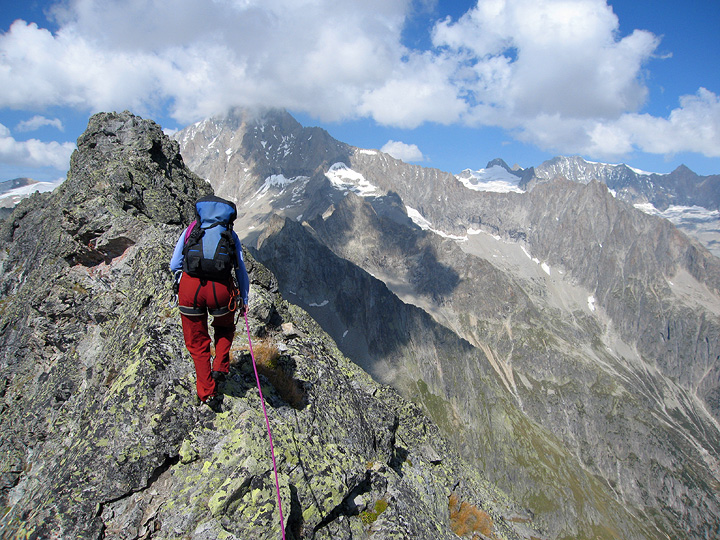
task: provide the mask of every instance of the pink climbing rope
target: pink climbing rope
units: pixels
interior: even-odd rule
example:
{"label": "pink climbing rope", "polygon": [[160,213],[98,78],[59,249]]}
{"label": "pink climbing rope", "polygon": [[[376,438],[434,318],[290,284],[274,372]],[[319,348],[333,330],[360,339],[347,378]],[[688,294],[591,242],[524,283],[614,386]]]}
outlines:
{"label": "pink climbing rope", "polygon": [[270,448],[275,479],[281,531],[283,540],[285,540],[285,532],[280,492],[278,476],[270,425],[262,392],[251,340],[249,325],[247,314],[247,309],[244,314],[247,332],[249,347],[257,384],[258,389],[266,424],[270,444]]}

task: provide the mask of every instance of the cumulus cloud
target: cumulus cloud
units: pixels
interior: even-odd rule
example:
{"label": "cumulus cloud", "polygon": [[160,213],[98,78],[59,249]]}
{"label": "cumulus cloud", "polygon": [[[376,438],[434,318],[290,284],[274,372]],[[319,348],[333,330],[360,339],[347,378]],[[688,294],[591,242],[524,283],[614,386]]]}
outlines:
{"label": "cumulus cloud", "polygon": [[70,157],[75,147],[74,143],[43,142],[36,139],[32,139],[25,141],[17,141],[11,134],[9,129],[0,123],[0,163],[11,165],[33,167],[50,167],[60,170],[68,170]]}
{"label": "cumulus cloud", "polygon": [[641,29],[621,37],[618,18],[606,0],[481,0],[461,18],[440,20],[433,29],[431,50],[411,50],[402,43],[403,29],[419,0],[315,0],[306,3],[293,0],[177,0],[168,3],[143,0],[64,0],[52,10],[59,29],[55,33],[18,20],[0,38],[0,107],[26,109],[68,105],[86,112],[129,109],[146,116],[168,111],[178,122],[189,123],[223,111],[232,106],[275,106],[301,111],[328,122],[368,116],[383,125],[414,128],[426,122],[502,127],[521,140],[563,153],[581,152],[593,155],[618,155],[640,149],[650,152],[695,151],[715,156],[720,145],[717,126],[699,120],[717,117],[717,96],[706,90],[682,98],[677,109],[664,119],[641,114],[648,96],[645,68],[659,46],[659,37]]}
{"label": "cumulus cloud", "polygon": [[448,124],[460,121],[467,108],[467,104],[458,94],[457,88],[452,83],[453,62],[444,57],[434,57],[429,54],[415,56],[399,65],[392,75],[380,85],[368,90],[363,95],[357,109],[362,115],[371,116],[381,124],[407,128],[414,128],[425,122]]}
{"label": "cumulus cloud", "polygon": [[487,0],[480,2],[457,21],[443,20],[436,25],[433,34],[435,46],[465,58],[454,79],[469,106],[463,120],[472,126],[493,125],[511,130],[517,138],[551,151],[611,158],[622,157],[636,150],[666,154],[688,151],[715,158],[720,152],[720,129],[718,125],[718,96],[702,88],[696,95],[681,96],[679,105],[666,119],[639,113],[648,98],[645,66],[654,56],[660,40],[650,32],[638,30],[619,38],[619,20],[605,0]]}
{"label": "cumulus cloud", "polygon": [[612,159],[624,156],[636,150],[670,156],[682,152],[696,152],[712,158],[720,156],[720,96],[702,87],[696,94],[679,97],[679,106],[671,111],[667,118],[655,117],[649,114],[627,113],[616,119],[604,120],[566,118],[559,115],[541,115],[527,122],[518,138],[551,150],[566,153],[574,153]]}
{"label": "cumulus cloud", "polygon": [[56,118],[51,119],[38,115],[34,115],[31,119],[21,122],[16,126],[16,130],[21,132],[34,131],[44,126],[52,126],[63,132],[65,130],[61,120]]}
{"label": "cumulus cloud", "polygon": [[702,87],[695,95],[680,96],[680,107],[673,110],[667,118],[658,118],[647,115],[630,114],[622,117],[618,123],[618,129],[632,134],[632,140],[637,147],[646,152],[669,155],[687,151],[700,153],[708,157],[720,157],[720,96]]}
{"label": "cumulus cloud", "polygon": [[14,91],[0,97],[0,106],[70,105],[94,110],[127,107],[140,112],[152,112],[157,103],[170,104],[173,116],[181,122],[195,121],[233,106],[278,106],[305,111],[328,121],[357,116],[357,107],[365,91],[383,84],[391,76],[404,51],[399,41],[409,0],[368,0],[298,2],[291,0],[214,0],[179,0],[173,2],[69,0],[53,10],[60,27],[56,34],[18,20],[0,40],[0,84]]}
{"label": "cumulus cloud", "polygon": [[424,161],[425,157],[416,144],[407,144],[399,141],[389,140],[381,149],[382,152],[386,153],[395,158],[407,162],[417,162]]}
{"label": "cumulus cloud", "polygon": [[617,17],[604,0],[489,0],[481,2],[457,21],[443,20],[434,29],[433,38],[436,46],[467,54],[467,78],[463,83],[465,91],[477,101],[500,111],[503,123],[521,125],[524,121],[543,115],[559,115],[565,118],[616,118],[625,112],[639,110],[648,94],[642,82],[642,66],[652,55],[659,43],[658,38],[647,31],[637,31],[621,39],[617,39],[619,24]]}

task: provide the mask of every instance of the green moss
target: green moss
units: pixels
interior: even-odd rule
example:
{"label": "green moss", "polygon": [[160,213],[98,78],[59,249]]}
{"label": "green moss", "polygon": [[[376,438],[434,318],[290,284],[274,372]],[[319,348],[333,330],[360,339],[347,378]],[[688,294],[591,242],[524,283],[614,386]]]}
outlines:
{"label": "green moss", "polygon": [[359,516],[362,522],[366,525],[368,525],[376,521],[379,516],[388,508],[388,503],[385,499],[381,499],[376,502],[374,506],[374,510],[368,510],[361,512]]}
{"label": "green moss", "polygon": [[541,514],[546,513],[550,513],[557,509],[558,506],[552,501],[542,492],[532,494],[528,499],[528,502],[531,509],[535,512]]}
{"label": "green moss", "polygon": [[384,499],[379,499],[375,504],[375,512],[379,515],[383,513],[388,507],[388,502]]}

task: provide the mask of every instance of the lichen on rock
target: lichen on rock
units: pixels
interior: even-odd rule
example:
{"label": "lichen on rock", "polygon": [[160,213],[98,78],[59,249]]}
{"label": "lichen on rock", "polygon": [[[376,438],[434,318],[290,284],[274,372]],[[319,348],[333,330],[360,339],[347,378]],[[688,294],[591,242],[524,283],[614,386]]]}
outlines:
{"label": "lichen on rock", "polygon": [[[345,357],[307,313],[281,299],[274,276],[246,253],[251,279],[250,340],[275,339],[289,374],[303,389],[305,401],[292,407],[266,377],[261,379],[274,444],[284,522],[280,523],[268,436],[249,355],[238,351],[223,391],[223,412],[217,414],[196,402],[193,367],[182,340],[179,313],[171,303],[170,253],[184,225],[192,219],[193,202],[212,188],[185,168],[176,147],[155,124],[126,112],[95,114],[80,139],[65,183],[52,194],[31,197],[17,208],[0,230],[2,260],[0,326],[1,490],[2,538],[192,538],[279,538],[281,525],[289,538],[456,538],[449,521],[448,498],[453,492],[495,516],[494,537],[515,539],[543,536],[526,523],[519,527],[501,517],[515,507],[450,449],[435,426],[415,407],[390,388],[378,384]],[[250,347],[242,318],[236,335],[237,351]],[[368,508],[375,513],[373,521],[362,516]]]}

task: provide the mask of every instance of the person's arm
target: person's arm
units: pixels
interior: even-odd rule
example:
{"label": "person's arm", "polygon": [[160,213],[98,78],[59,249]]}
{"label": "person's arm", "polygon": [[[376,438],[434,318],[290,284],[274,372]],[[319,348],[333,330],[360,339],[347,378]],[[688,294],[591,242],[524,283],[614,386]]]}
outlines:
{"label": "person's arm", "polygon": [[184,243],[184,239],[187,229],[185,229],[180,236],[176,245],[174,249],[173,255],[170,262],[170,269],[173,274],[175,274],[179,271],[182,271],[184,257],[183,254]]}

